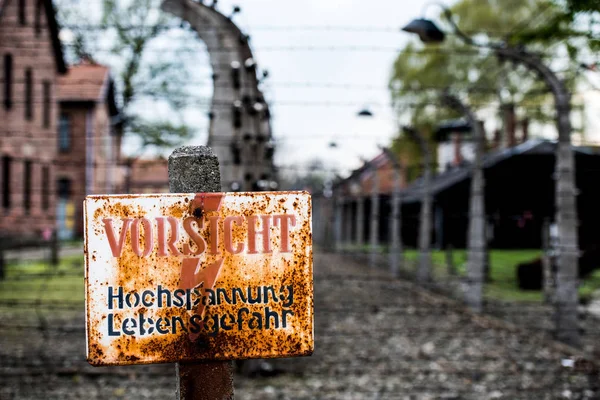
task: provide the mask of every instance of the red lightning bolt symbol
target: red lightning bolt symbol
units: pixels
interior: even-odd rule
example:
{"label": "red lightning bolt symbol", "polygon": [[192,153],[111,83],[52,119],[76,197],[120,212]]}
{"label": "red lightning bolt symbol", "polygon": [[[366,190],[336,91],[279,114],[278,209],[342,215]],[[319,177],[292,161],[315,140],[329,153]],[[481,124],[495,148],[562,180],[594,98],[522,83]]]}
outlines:
{"label": "red lightning bolt symbol", "polygon": [[[180,285],[180,289],[192,289],[203,283],[204,291],[213,289],[222,268],[224,259],[222,258],[213,263],[210,264],[201,271],[198,271],[200,266],[199,267],[200,258],[187,258],[182,261]],[[201,301],[196,312],[203,318],[206,306],[206,305]],[[191,341],[195,341],[199,335],[199,333],[194,334],[190,332],[189,337]]]}

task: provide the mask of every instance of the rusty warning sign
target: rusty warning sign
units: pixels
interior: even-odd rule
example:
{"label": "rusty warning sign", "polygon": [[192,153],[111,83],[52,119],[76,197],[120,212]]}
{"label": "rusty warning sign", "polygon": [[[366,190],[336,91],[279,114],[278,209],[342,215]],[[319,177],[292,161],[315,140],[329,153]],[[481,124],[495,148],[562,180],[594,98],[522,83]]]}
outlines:
{"label": "rusty warning sign", "polygon": [[258,193],[227,193],[90,196],[85,199],[85,229],[87,358],[92,365],[118,365],[201,360],[216,360],[281,357],[307,355],[313,351],[313,312],[311,206],[310,194],[303,192],[262,192]]}

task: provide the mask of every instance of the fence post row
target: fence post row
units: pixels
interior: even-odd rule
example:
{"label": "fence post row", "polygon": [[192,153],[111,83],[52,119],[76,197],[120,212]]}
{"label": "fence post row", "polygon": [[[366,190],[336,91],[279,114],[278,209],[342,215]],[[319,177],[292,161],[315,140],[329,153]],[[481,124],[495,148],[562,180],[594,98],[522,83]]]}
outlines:
{"label": "fence post row", "polygon": [[[194,193],[217,192],[221,191],[221,185],[218,160],[210,148],[203,146],[186,146],[175,150],[169,158],[168,166],[170,193]],[[229,361],[204,361],[200,362],[181,362],[176,364],[177,384],[177,400],[196,400],[233,399],[233,364]]]}
{"label": "fence post row", "polygon": [[373,179],[372,177],[371,210],[370,249],[369,265],[372,267],[376,264],[379,228],[379,180],[377,168],[375,165],[371,165]]}
{"label": "fence post row", "polygon": [[334,221],[333,225],[334,237],[334,248],[336,252],[341,252],[342,248],[342,223],[343,213],[342,215],[343,204],[341,195],[338,194],[334,199],[333,215]]}
{"label": "fence post row", "polygon": [[356,198],[356,242],[356,246],[359,251],[362,251],[364,244],[364,237],[365,207],[365,199],[360,192]]}

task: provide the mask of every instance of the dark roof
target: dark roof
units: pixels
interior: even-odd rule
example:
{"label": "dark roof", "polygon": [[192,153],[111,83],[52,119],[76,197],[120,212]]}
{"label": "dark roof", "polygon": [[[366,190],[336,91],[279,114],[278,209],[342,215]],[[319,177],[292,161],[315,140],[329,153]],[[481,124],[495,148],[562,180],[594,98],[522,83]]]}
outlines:
{"label": "dark roof", "polygon": [[[537,139],[531,139],[517,146],[485,154],[483,160],[483,168],[490,168],[507,159],[520,155],[524,155],[543,154],[547,155],[554,154],[556,149],[556,142],[552,141]],[[432,193],[435,195],[464,180],[469,179],[472,173],[472,169],[470,164],[464,166],[447,170],[433,178],[432,183]],[[406,203],[417,202],[421,200],[423,188],[423,183],[422,179],[418,179],[405,189],[402,193],[402,201]],[[573,146],[574,151],[581,154],[596,155],[600,155],[598,148],[593,147]]]}
{"label": "dark roof", "polygon": [[[56,66],[59,73],[63,74],[67,72],[66,64],[64,59],[64,55],[61,42],[59,38],[59,34],[60,28],[56,19],[56,14],[52,0],[42,0],[44,5],[50,33],[50,37],[52,44],[55,57]],[[2,17],[3,11],[9,0],[0,0],[0,20]]]}
{"label": "dark roof", "polygon": [[59,38],[60,27],[59,26],[56,17],[56,12],[52,0],[43,0],[45,7],[51,38],[52,43],[55,55],[55,59],[57,64],[57,69],[59,73],[63,74],[67,72],[67,69],[65,61],[61,42]]}
{"label": "dark roof", "polygon": [[111,77],[109,68],[102,65],[89,62],[83,62],[79,64],[69,67],[68,73],[61,77],[58,81],[59,85],[58,96],[60,102],[64,104],[87,104],[92,107],[98,102],[107,102],[111,116],[119,115],[119,111],[115,101],[115,96],[114,83]]}
{"label": "dark roof", "polygon": [[461,119],[462,120],[454,120],[444,121],[439,124],[435,132],[435,139],[439,142],[447,140],[449,134],[454,133],[471,133],[471,128],[470,124],[466,121]]}
{"label": "dark roof", "polygon": [[392,151],[384,147],[381,152],[377,156],[370,160],[364,162],[362,166],[352,171],[348,177],[339,180],[334,183],[332,188],[334,191],[347,184],[355,181],[360,179],[366,174],[370,173],[374,169],[379,169],[387,164],[395,165],[397,161]]}

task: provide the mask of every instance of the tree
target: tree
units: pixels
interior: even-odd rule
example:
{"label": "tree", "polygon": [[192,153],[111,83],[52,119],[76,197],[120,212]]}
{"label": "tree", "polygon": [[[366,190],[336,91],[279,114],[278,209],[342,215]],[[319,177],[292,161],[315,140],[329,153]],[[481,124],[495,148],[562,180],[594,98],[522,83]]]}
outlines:
{"label": "tree", "polygon": [[[192,136],[195,131],[184,122],[183,111],[188,104],[189,93],[185,89],[189,80],[188,68],[180,58],[162,56],[151,49],[156,43],[167,42],[175,48],[180,41],[174,42],[165,34],[170,30],[177,30],[186,34],[171,18],[159,11],[160,0],[132,0],[128,1],[102,0],[101,18],[94,20],[88,7],[94,7],[75,0],[62,0],[58,2],[59,17],[61,24],[69,29],[72,34],[72,39],[68,46],[68,56],[74,63],[85,59],[110,65],[113,71],[117,71],[115,78],[125,133],[139,138],[139,153],[149,148],[162,149],[173,148]],[[168,117],[154,117],[146,110],[147,104],[154,104],[169,110]],[[99,46],[106,43],[112,44],[108,50]]]}
{"label": "tree", "polygon": [[290,166],[282,170],[281,174],[281,190],[306,190],[312,193],[319,193],[325,190],[327,186],[332,184],[332,179],[335,179],[337,174],[335,170],[327,166],[324,161],[318,158],[315,158],[308,161],[305,166]]}
{"label": "tree", "polygon": [[[431,132],[433,126],[443,119],[459,117],[456,112],[439,106],[439,91],[446,89],[455,94],[464,93],[468,102],[472,107],[481,109],[496,104],[514,104],[517,113],[526,114],[529,121],[544,123],[553,121],[553,113],[546,106],[551,99],[549,92],[542,82],[534,75],[525,73],[524,67],[507,63],[499,63],[492,50],[466,46],[459,37],[450,34],[444,44],[424,46],[418,42],[410,42],[399,54],[394,64],[390,85],[392,99],[405,122],[424,132]],[[482,42],[514,40],[530,27],[537,26],[547,18],[560,14],[561,8],[549,0],[508,0],[500,2],[485,2],[473,0],[462,0],[451,8],[453,18],[463,31]],[[540,51],[548,45],[537,44],[531,50]],[[445,17],[441,16],[436,21],[445,22]],[[452,28],[446,25],[445,32],[451,32]],[[575,73],[568,83],[572,86]],[[553,45],[560,45],[559,41],[555,40]],[[402,133],[397,137],[402,141]],[[419,155],[418,150],[411,153]]]}
{"label": "tree", "polygon": [[[594,24],[598,6],[582,1],[575,8],[571,7],[575,2],[571,1],[564,5],[545,1],[545,10],[551,10],[549,22],[538,26],[529,26],[526,33],[509,34],[504,40],[497,42],[486,41],[482,46],[477,40],[465,34],[455,25],[450,12],[445,10],[445,15],[452,23],[452,29],[465,44],[479,48],[487,48],[502,61],[507,60],[524,67],[535,76],[544,84],[546,91],[552,93],[554,103],[558,142],[556,154],[556,220],[559,232],[556,305],[557,313],[557,331],[559,338],[577,346],[579,342],[579,335],[577,331],[577,262],[578,248],[576,196],[573,152],[571,148],[571,95],[576,76],[573,72],[579,69],[580,63],[574,62],[578,56],[595,47],[597,39],[590,33],[576,29],[578,16],[582,13],[587,17],[590,24]],[[542,59],[543,55],[536,51],[536,46],[547,45],[564,47],[569,55],[566,61],[561,64],[566,65],[565,74],[561,77],[552,69],[557,63]],[[478,125],[472,117],[471,125]],[[458,4],[463,7],[467,0]],[[528,38],[529,42],[525,43],[522,38]]]}
{"label": "tree", "polygon": [[418,280],[422,283],[428,283],[431,279],[432,269],[431,248],[432,207],[431,168],[431,151],[426,139],[422,133],[413,128],[405,127],[404,130],[412,140],[418,144],[423,158],[423,176],[419,231],[419,260],[417,274]]}

